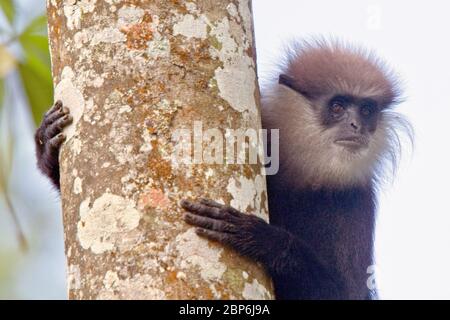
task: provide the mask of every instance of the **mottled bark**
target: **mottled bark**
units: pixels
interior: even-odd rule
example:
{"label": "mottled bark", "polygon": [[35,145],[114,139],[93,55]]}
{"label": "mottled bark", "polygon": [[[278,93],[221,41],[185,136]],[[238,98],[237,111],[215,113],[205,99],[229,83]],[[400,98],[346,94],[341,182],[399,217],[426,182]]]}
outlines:
{"label": "mottled bark", "polygon": [[[192,228],[183,221],[179,201],[183,198],[207,197],[223,203],[229,203],[242,211],[255,212],[267,218],[267,203],[264,174],[260,164],[227,164],[183,163],[173,157],[178,144],[172,135],[176,129],[185,128],[193,130],[195,121],[202,121],[203,130],[217,128],[216,133],[224,134],[227,129],[260,129],[259,96],[256,74],[252,19],[249,0],[201,0],[195,1],[167,0],[48,0],[49,29],[55,96],[70,108],[75,122],[66,131],[68,138],[60,154],[62,199],[68,272],[68,289],[70,299],[229,299],[272,299],[271,283],[261,267],[227,249],[198,237]],[[262,145],[249,144],[260,154]],[[212,143],[203,142],[204,151]]]}

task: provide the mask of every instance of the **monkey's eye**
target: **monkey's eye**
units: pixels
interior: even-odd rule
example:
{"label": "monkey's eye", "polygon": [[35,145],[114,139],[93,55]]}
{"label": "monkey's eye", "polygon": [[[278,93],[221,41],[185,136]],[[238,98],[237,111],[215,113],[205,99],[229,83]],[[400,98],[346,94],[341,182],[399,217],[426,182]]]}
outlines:
{"label": "monkey's eye", "polygon": [[338,101],[333,101],[331,105],[331,111],[334,115],[338,115],[342,114],[342,113],[345,109],[345,108],[342,102]]}
{"label": "monkey's eye", "polygon": [[360,109],[361,114],[365,117],[370,117],[375,111],[375,106],[372,104],[368,103],[361,105],[361,111]]}

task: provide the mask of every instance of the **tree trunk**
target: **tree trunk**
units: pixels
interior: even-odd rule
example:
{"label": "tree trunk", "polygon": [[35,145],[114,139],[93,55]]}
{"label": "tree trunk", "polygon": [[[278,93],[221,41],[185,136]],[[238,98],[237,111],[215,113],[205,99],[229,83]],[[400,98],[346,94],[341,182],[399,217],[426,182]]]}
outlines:
{"label": "tree trunk", "polygon": [[[267,201],[264,176],[261,161],[243,164],[233,162],[233,149],[220,149],[232,145],[230,129],[260,129],[259,95],[256,72],[250,0],[200,0],[193,2],[181,0],[104,0],[48,0],[49,33],[56,100],[61,99],[74,116],[74,124],[66,130],[67,138],[60,155],[62,200],[68,273],[69,299],[272,299],[271,282],[260,266],[217,244],[199,238],[183,219],[183,211],[179,205],[179,199],[205,197],[229,204],[243,211],[256,212],[267,218]],[[237,142],[262,156],[261,135],[255,141],[250,134],[249,142]],[[195,150],[190,162],[191,146]]]}

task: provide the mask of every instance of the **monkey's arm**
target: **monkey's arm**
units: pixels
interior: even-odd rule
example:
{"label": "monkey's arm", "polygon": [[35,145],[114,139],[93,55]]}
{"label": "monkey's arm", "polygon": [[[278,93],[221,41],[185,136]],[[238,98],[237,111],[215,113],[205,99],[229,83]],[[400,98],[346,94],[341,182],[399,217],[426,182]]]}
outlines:
{"label": "monkey's arm", "polygon": [[63,106],[61,101],[57,101],[45,115],[40,126],[37,130],[35,134],[36,155],[38,168],[47,176],[58,190],[60,190],[59,161],[58,157],[60,148],[66,137],[62,132],[63,129],[71,123],[73,119],[69,114],[69,109]]}
{"label": "monkey's arm", "polygon": [[316,285],[312,290],[316,291],[318,296],[340,299],[345,291],[343,282],[338,273],[326,263],[303,241],[289,232],[276,226],[270,225],[262,219],[252,215],[244,214],[229,206],[225,206],[211,200],[203,199],[199,202],[182,201],[181,206],[190,212],[185,215],[186,222],[197,227],[197,234],[226,245],[239,252],[239,253],[263,264],[273,278],[282,278],[284,283],[301,284],[305,286]]}

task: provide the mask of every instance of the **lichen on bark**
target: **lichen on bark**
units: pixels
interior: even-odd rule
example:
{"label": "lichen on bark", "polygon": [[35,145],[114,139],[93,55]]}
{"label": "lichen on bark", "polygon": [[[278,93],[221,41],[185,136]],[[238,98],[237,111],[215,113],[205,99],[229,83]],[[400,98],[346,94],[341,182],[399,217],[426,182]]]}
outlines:
{"label": "lichen on bark", "polygon": [[[219,245],[198,237],[183,220],[179,200],[185,198],[207,197],[223,203],[229,203],[244,211],[256,213],[267,219],[268,213],[264,174],[261,164],[201,164],[175,163],[172,158],[176,144],[172,136],[174,129],[192,128],[195,121],[201,120],[204,129],[215,128],[224,133],[226,129],[260,129],[259,93],[257,84],[252,20],[249,0],[186,1],[140,0],[49,0],[47,4],[55,97],[62,100],[74,116],[74,124],[66,130],[68,138],[60,153],[62,199],[68,272],[68,292],[71,299],[269,299],[273,297],[270,280],[260,266]],[[261,155],[261,145],[248,144]]]}

